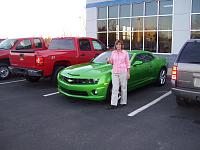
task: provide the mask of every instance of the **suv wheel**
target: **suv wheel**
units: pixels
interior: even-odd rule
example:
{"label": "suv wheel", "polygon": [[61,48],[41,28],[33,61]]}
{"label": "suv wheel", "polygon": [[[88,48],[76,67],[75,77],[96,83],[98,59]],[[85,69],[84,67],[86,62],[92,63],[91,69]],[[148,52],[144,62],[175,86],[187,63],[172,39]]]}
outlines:
{"label": "suv wheel", "polygon": [[27,79],[26,80],[30,82],[38,82],[40,79],[40,77],[34,77],[30,76],[32,77],[29,76],[25,78]]}
{"label": "suv wheel", "polygon": [[188,99],[178,96],[176,96],[176,103],[180,106],[186,106],[187,107],[191,105],[191,101]]}
{"label": "suv wheel", "polygon": [[158,79],[157,80],[157,84],[160,86],[164,85],[166,83],[167,73],[166,69],[164,68],[162,68],[159,73]]}
{"label": "suv wheel", "polygon": [[7,79],[10,75],[10,71],[7,64],[1,63],[0,66],[0,80],[2,80]]}

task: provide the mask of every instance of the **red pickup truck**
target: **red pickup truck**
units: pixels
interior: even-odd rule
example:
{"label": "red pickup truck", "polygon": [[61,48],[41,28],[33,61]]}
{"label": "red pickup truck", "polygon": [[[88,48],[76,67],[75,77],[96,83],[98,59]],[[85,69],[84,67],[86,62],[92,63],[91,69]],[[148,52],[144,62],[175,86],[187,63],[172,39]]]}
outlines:
{"label": "red pickup truck", "polygon": [[11,69],[13,73],[18,74],[24,75],[26,77],[27,81],[34,82],[38,81],[41,77],[51,77],[52,83],[56,83],[57,79],[57,75],[59,71],[65,67],[76,64],[85,63],[90,61],[90,60],[106,50],[107,50],[106,46],[96,39],[87,37],[62,37],[60,38],[53,38],[51,41],[49,46],[47,50],[43,51],[37,51],[33,52],[27,51],[11,51],[10,57],[11,65],[13,65],[9,68]]}
{"label": "red pickup truck", "polygon": [[9,39],[3,40],[0,44],[0,80],[8,78],[10,74],[10,71],[8,67],[10,66],[10,61],[9,59],[10,51],[13,50],[17,51],[22,50],[29,52],[31,51],[46,50],[47,48],[45,44],[45,42],[43,38],[37,37],[35,38],[25,38]]}

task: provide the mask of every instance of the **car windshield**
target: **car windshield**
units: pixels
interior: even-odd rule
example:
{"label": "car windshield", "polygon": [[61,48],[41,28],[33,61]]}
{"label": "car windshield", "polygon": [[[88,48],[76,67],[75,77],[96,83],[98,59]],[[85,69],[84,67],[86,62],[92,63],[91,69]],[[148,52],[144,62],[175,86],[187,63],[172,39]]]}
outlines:
{"label": "car windshield", "polygon": [[58,50],[56,49],[63,50],[75,50],[74,40],[72,39],[53,39],[50,44],[48,49],[51,50]]}
{"label": "car windshield", "polygon": [[0,50],[6,50],[10,49],[14,46],[17,41],[16,39],[7,39],[3,41],[0,43]]}
{"label": "car windshield", "polygon": [[200,61],[200,42],[188,42],[183,49],[180,55],[179,60],[178,62],[183,63],[198,63],[199,65]]}
{"label": "car windshield", "polygon": [[[92,62],[95,63],[107,63],[107,59],[111,56],[112,51],[108,51],[106,52],[105,52],[99,55],[94,59],[93,60]],[[132,54],[129,53],[129,61],[131,59],[132,55]]]}

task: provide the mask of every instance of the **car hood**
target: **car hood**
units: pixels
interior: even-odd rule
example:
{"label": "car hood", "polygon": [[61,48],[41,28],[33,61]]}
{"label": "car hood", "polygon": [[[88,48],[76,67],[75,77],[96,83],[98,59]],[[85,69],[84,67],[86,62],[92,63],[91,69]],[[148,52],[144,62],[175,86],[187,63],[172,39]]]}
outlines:
{"label": "car hood", "polygon": [[105,74],[110,73],[111,73],[112,67],[112,65],[108,64],[92,63],[88,63],[86,64],[81,64],[72,66],[65,68],[62,72],[61,70],[61,75],[66,76],[74,77],[77,78],[75,77],[79,78],[77,77],[86,78],[95,78],[100,77]]}

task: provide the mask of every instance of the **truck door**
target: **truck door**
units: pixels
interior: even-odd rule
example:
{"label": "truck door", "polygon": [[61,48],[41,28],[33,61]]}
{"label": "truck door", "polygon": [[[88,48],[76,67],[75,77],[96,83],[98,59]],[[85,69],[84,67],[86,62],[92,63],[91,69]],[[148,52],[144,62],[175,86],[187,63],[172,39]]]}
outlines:
{"label": "truck door", "polygon": [[92,51],[92,48],[89,40],[87,39],[79,39],[79,43],[78,41],[79,47],[79,55],[78,62],[81,63],[85,63],[90,61],[94,56],[94,51]]}

